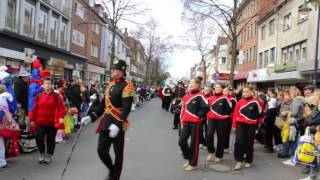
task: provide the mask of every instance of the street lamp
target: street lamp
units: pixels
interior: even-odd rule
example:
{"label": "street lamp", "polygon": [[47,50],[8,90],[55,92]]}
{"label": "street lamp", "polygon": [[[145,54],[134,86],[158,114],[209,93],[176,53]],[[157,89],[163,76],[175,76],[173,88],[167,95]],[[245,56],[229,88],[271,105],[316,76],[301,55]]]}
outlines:
{"label": "street lamp", "polygon": [[311,7],[310,9],[307,5],[307,3],[310,3],[315,6],[317,6],[318,10],[317,28],[316,41],[316,50],[314,66],[313,77],[313,85],[316,86],[317,79],[316,81],[317,76],[318,62],[318,57],[319,39],[319,35],[320,17],[320,0],[310,0],[307,2],[307,0],[305,0],[303,6],[299,8],[299,10],[298,11],[303,14],[306,15],[311,11]]}

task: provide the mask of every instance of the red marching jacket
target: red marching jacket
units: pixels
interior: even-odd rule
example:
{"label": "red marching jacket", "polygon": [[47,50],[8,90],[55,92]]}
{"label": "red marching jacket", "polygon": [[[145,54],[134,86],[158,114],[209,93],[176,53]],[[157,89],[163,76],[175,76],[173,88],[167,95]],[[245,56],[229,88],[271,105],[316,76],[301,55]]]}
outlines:
{"label": "red marching jacket", "polygon": [[262,123],[262,119],[263,107],[261,103],[258,99],[254,98],[250,98],[246,99],[247,98],[242,98],[242,99],[238,101],[235,108],[233,118],[233,122],[232,127],[235,128],[237,124],[237,123],[241,122],[242,123],[254,125],[254,124],[258,125]]}
{"label": "red marching jacket", "polygon": [[197,91],[197,92],[186,94],[182,99],[182,107],[180,116],[181,120],[181,124],[183,125],[187,122],[193,122],[198,123],[202,122],[202,117],[206,117],[205,116],[209,110],[209,105],[208,107],[207,101],[205,97],[202,92]]}
{"label": "red marching jacket", "polygon": [[208,101],[210,108],[210,110],[207,115],[208,119],[210,119],[225,120],[229,118],[232,112],[232,105],[227,96],[220,94],[222,95],[214,95],[210,97],[209,97]]}

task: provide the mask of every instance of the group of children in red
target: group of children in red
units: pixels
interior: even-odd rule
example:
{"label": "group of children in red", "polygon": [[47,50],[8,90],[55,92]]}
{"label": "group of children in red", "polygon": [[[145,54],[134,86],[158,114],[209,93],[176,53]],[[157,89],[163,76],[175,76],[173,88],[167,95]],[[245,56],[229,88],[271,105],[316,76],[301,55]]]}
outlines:
{"label": "group of children in red", "polygon": [[[206,129],[206,143],[205,145],[209,153],[206,160],[211,161],[218,162],[222,161],[225,150],[229,148],[229,144],[231,129],[234,129],[235,133],[235,139],[234,156],[236,163],[234,170],[239,170],[244,167],[249,169],[252,165],[253,159],[253,149],[255,133],[258,127],[258,125],[262,123],[262,116],[264,109],[264,104],[256,96],[253,87],[249,86],[242,89],[242,98],[237,101],[233,94],[233,90],[230,88],[226,88],[221,84],[215,84],[214,93],[207,85],[202,93],[200,90],[201,86],[201,79],[195,78],[190,81],[188,88],[188,92],[182,99],[182,107],[180,116],[181,130],[179,140],[179,145],[182,151],[183,157],[188,161],[183,165],[184,171],[191,171],[196,169],[198,162],[199,147],[204,147],[204,145],[200,145],[200,137],[204,129]],[[217,145],[215,149],[214,145],[214,138],[215,132],[217,135]],[[191,141],[189,145],[188,141],[189,137],[191,137]],[[206,128],[202,128],[203,124]]]}

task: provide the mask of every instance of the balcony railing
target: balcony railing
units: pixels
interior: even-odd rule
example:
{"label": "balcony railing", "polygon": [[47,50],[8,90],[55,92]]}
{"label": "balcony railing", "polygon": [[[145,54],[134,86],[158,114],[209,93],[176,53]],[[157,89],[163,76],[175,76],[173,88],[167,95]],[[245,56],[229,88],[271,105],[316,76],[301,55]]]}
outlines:
{"label": "balcony railing", "polygon": [[275,72],[282,72],[293,71],[297,69],[297,62],[295,61],[288,61],[288,62],[283,64],[279,64],[275,65]]}

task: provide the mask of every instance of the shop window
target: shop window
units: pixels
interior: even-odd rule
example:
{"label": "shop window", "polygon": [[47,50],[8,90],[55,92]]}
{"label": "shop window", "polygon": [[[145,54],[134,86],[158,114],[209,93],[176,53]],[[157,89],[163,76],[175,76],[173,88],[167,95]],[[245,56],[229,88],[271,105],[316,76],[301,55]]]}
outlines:
{"label": "shop window", "polygon": [[38,39],[44,41],[46,40],[48,21],[48,14],[45,12],[41,10],[40,11],[38,17],[39,24],[38,25]]}
{"label": "shop window", "polygon": [[18,5],[18,0],[7,0],[7,4],[6,5],[7,9],[5,17],[5,27],[13,31],[17,31],[17,27]]}
{"label": "shop window", "polygon": [[24,7],[24,16],[23,33],[26,35],[32,37],[33,30],[34,18],[35,7],[29,3],[27,2],[25,2]]}

